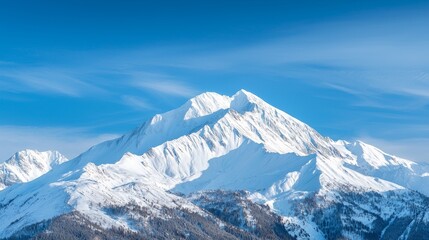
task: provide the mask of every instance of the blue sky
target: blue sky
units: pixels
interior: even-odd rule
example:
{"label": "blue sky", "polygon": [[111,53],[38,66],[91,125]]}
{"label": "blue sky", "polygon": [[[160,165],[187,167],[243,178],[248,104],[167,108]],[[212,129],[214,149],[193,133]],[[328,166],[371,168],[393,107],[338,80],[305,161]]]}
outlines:
{"label": "blue sky", "polygon": [[94,144],[126,132],[138,126],[151,116],[177,107],[196,94],[207,91],[231,95],[240,89],[251,91],[273,105],[307,123],[323,134],[334,139],[363,140],[380,147],[388,152],[418,161],[429,161],[425,150],[429,144],[429,18],[429,3],[425,1],[39,1],[0,1],[0,159],[4,160],[22,148],[57,149],[71,158]]}

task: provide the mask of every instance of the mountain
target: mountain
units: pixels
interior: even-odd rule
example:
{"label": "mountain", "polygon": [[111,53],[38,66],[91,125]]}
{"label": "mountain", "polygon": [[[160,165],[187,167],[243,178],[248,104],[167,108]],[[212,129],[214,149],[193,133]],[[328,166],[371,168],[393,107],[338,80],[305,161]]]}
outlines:
{"label": "mountain", "polygon": [[68,161],[68,159],[56,151],[51,151],[39,152],[39,151],[27,149],[16,153],[6,161],[0,164],[0,190],[17,183],[21,183],[30,181],[42,175],[51,170],[55,166]]}
{"label": "mountain", "polygon": [[429,194],[424,185],[429,176],[428,169],[414,162],[389,155],[374,147],[362,142],[335,141],[323,136],[306,124],[277,109],[251,93],[241,90],[231,97],[212,93],[205,93],[191,99],[177,109],[155,116],[133,131],[117,139],[98,144],[75,158],[56,167],[44,175],[28,183],[11,186],[0,193],[0,238],[25,238],[46,239],[71,238],[132,239],[146,238],[167,239],[296,239],[419,239],[429,235]]}

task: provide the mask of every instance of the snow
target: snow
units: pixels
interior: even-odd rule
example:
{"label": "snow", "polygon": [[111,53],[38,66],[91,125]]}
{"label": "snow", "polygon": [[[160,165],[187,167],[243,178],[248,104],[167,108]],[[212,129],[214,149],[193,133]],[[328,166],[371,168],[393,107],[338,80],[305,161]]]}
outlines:
{"label": "snow", "polygon": [[401,236],[400,235],[398,239],[402,240],[402,239],[406,240],[404,239],[409,239],[409,234],[414,223],[415,223],[415,219],[413,219],[407,227]]}
{"label": "snow", "polygon": [[429,175],[427,175],[425,166],[420,165],[414,162],[391,155],[390,155],[375,147],[360,141],[358,141],[353,143],[339,142],[338,143],[345,147],[350,153],[354,155],[355,160],[347,162],[346,166],[363,174],[368,175],[389,181],[420,192],[428,196],[429,196],[429,189],[426,184],[429,180]]}
{"label": "snow", "polygon": [[[321,194],[333,201],[337,198],[336,192],[347,190],[360,192],[371,191],[382,193],[393,190],[397,191],[409,188],[421,191],[426,194],[424,183],[429,178],[417,163],[389,155],[374,147],[362,142],[335,141],[323,136],[306,124],[273,107],[255,95],[243,89],[230,97],[212,93],[204,93],[188,101],[179,108],[153,117],[133,131],[117,139],[98,144],[71,161],[60,164],[47,173],[31,182],[12,186],[0,192],[0,221],[0,238],[9,236],[22,227],[75,210],[87,215],[94,221],[105,227],[118,226],[133,229],[124,219],[108,215],[104,208],[112,205],[121,206],[131,203],[149,207],[154,215],[162,217],[159,210],[163,207],[183,207],[193,211],[201,211],[190,202],[169,192],[193,193],[202,190],[245,190],[249,192],[252,200],[269,206],[274,211],[286,217],[287,221],[302,226],[300,234],[314,240],[324,238],[310,219],[299,219],[291,216],[290,201],[297,201],[315,193]],[[370,220],[363,216],[358,220],[368,224]]]}
{"label": "snow", "polygon": [[27,149],[16,153],[10,158],[4,162],[0,164],[0,190],[1,190],[13,184],[27,182],[33,180],[49,171],[54,167],[69,160],[57,151],[49,151],[41,152],[34,150]]}
{"label": "snow", "polygon": [[187,109],[184,118],[184,120],[192,119],[209,115],[215,112],[220,110],[229,108],[231,99],[229,97],[220,95],[216,93],[204,93],[190,100],[183,106]]}
{"label": "snow", "polygon": [[318,229],[317,225],[310,220],[308,219],[300,219],[296,217],[284,217],[283,219],[285,223],[285,227],[290,231],[291,235],[297,238],[298,239],[308,240],[313,239],[324,239],[323,233]]}
{"label": "snow", "polygon": [[225,189],[230,190],[244,190],[264,192],[269,192],[270,196],[284,191],[288,187],[280,183],[286,182],[288,177],[286,173],[300,170],[313,156],[307,157],[303,157],[292,154],[287,154],[267,153],[262,144],[258,144],[251,141],[247,140],[236,149],[220,157],[211,159],[206,170],[202,172],[200,177],[191,181],[187,181],[176,186],[173,190],[188,194],[192,192],[203,190]]}
{"label": "snow", "polygon": [[422,220],[426,223],[429,223],[429,211],[427,212],[426,212]]}

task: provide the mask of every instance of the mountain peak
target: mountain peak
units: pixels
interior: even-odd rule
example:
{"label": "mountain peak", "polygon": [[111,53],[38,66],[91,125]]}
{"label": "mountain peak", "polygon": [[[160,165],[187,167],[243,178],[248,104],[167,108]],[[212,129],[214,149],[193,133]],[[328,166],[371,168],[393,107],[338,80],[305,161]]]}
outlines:
{"label": "mountain peak", "polygon": [[42,159],[46,162],[50,164],[60,164],[68,160],[67,158],[57,151],[53,150],[44,151],[40,151],[31,149],[25,149],[15,153],[12,157],[5,161],[5,163],[13,164],[11,163],[13,162],[32,161],[36,159],[38,160]]}
{"label": "mountain peak", "polygon": [[241,89],[232,96],[233,99],[245,99],[250,102],[256,103],[260,102],[264,102],[263,100],[254,94],[250,92],[243,89]]}
{"label": "mountain peak", "polygon": [[245,94],[243,95],[257,97],[256,95],[244,89],[241,89],[238,91],[233,95],[240,95]]}
{"label": "mountain peak", "polygon": [[158,122],[163,119],[170,118],[176,119],[179,118],[186,120],[194,119],[210,115],[220,110],[231,109],[235,110],[239,112],[250,110],[248,109],[244,108],[250,104],[253,105],[261,105],[261,103],[267,105],[264,101],[252,93],[242,89],[237,92],[231,97],[213,92],[205,92],[198,95],[188,100],[187,102],[177,109],[170,111],[166,113],[157,115],[153,120],[153,122]]}
{"label": "mountain peak", "polygon": [[181,108],[186,110],[184,117],[184,120],[205,116],[213,113],[219,110],[228,108],[230,104],[230,98],[227,96],[221,95],[217,93],[211,92],[207,92],[200,94],[193,98],[187,101]]}
{"label": "mountain peak", "polygon": [[252,93],[242,89],[237,92],[231,97],[223,95],[213,92],[207,92],[200,94],[193,98],[187,101],[180,109],[186,109],[186,112],[184,116],[184,120],[205,116],[213,113],[217,111],[230,108],[235,110],[239,112],[251,110],[249,105],[260,105],[261,103],[266,104],[262,99]]}
{"label": "mountain peak", "polygon": [[232,96],[232,100],[230,106],[230,108],[238,112],[242,112],[251,111],[256,107],[254,106],[258,106],[260,107],[268,105],[267,103],[266,103],[260,98],[252,93],[247,91],[243,89],[241,89],[236,93]]}
{"label": "mountain peak", "polygon": [[41,152],[37,150],[28,149],[24,149],[16,153],[6,161],[0,164],[0,190],[12,185],[16,183],[27,182],[32,180],[44,174],[50,170],[55,166],[63,163],[69,160],[57,151],[45,151]]}
{"label": "mountain peak", "polygon": [[417,164],[411,161],[394,156],[386,153],[380,149],[376,147],[362,141],[358,140],[354,142],[343,145],[355,155],[358,156],[356,164],[366,168],[375,169],[390,167],[394,166],[394,168],[401,166],[412,170],[412,166]]}

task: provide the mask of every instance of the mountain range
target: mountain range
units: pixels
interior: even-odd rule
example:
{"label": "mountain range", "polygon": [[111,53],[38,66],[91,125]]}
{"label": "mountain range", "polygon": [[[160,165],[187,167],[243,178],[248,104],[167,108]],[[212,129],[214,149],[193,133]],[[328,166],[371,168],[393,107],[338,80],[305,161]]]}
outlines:
{"label": "mountain range", "polygon": [[29,150],[18,153],[1,165],[0,182],[3,189],[0,193],[0,239],[92,239],[138,239],[145,238],[168,239],[425,239],[429,233],[429,166],[391,155],[363,142],[335,141],[320,134],[311,127],[269,104],[250,92],[241,90],[231,97],[209,92],[194,97],[178,108],[150,118],[139,127],[119,138],[101,143],[69,161],[57,152],[38,153]]}

